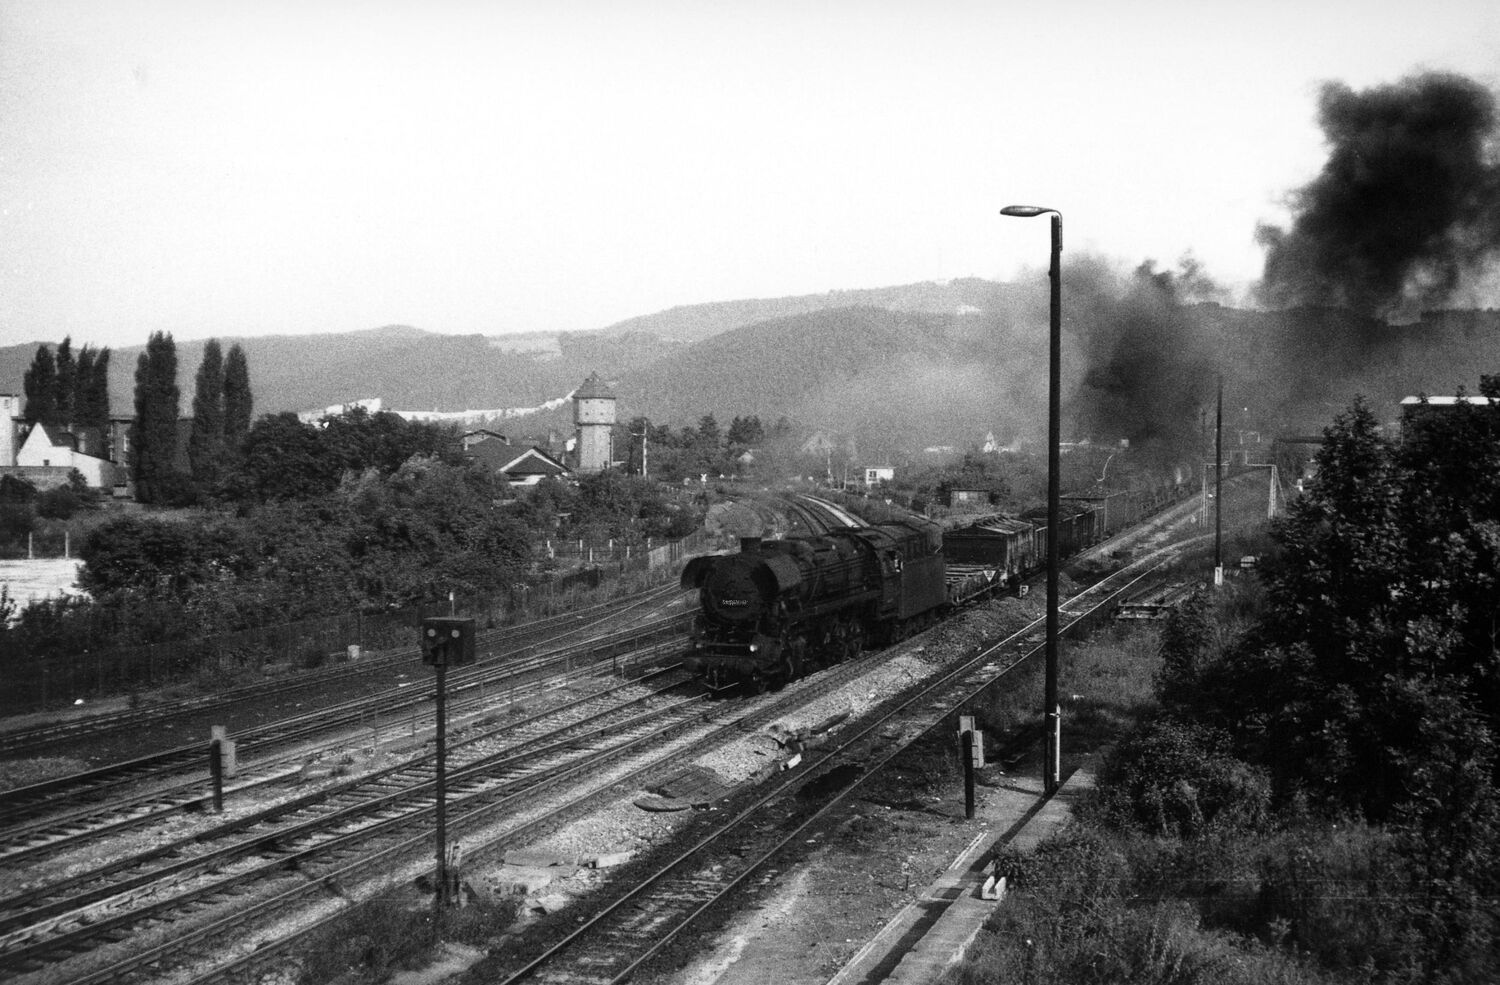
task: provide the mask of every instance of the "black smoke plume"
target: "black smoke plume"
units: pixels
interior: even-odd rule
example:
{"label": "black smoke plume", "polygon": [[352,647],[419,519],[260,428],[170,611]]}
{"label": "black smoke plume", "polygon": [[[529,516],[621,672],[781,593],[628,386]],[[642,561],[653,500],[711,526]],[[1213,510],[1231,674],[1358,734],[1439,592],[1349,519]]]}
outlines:
{"label": "black smoke plume", "polygon": [[1262,225],[1256,237],[1267,249],[1260,299],[1270,306],[1336,306],[1379,317],[1450,301],[1456,289],[1500,250],[1500,171],[1493,159],[1496,112],[1494,96],[1472,80],[1454,74],[1426,73],[1359,92],[1339,82],[1324,85],[1318,115],[1331,152],[1319,176],[1292,196],[1293,220],[1290,229]]}
{"label": "black smoke plume", "polygon": [[1072,328],[1078,337],[1083,371],[1071,403],[1077,426],[1086,434],[1113,442],[1122,438],[1146,457],[1167,463],[1196,450],[1200,412],[1213,393],[1215,373],[1209,339],[1192,301],[1214,297],[1219,291],[1192,258],[1183,261],[1178,271],[1158,271],[1150,261],[1123,275],[1095,257],[1073,263],[1065,286],[1073,298]]}

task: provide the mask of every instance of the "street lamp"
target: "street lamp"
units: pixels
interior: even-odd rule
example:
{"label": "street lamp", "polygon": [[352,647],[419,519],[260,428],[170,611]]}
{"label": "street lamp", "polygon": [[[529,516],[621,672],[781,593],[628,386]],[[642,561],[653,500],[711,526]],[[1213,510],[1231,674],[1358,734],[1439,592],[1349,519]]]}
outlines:
{"label": "street lamp", "polygon": [[1012,205],[1001,209],[1001,215],[1027,218],[1051,214],[1049,386],[1048,415],[1047,592],[1045,660],[1044,709],[1046,733],[1046,758],[1044,766],[1044,793],[1050,796],[1056,792],[1060,784],[1060,712],[1058,694],[1059,569],[1060,553],[1059,518],[1060,480],[1060,372],[1062,215],[1057,210],[1040,206]]}

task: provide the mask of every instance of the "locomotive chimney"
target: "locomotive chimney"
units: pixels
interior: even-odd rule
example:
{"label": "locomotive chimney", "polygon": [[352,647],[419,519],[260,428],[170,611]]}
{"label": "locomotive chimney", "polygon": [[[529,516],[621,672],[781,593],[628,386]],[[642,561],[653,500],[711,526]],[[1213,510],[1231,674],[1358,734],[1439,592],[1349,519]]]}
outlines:
{"label": "locomotive chimney", "polygon": [[762,541],[761,537],[740,537],[740,549],[741,553],[749,553],[758,551]]}

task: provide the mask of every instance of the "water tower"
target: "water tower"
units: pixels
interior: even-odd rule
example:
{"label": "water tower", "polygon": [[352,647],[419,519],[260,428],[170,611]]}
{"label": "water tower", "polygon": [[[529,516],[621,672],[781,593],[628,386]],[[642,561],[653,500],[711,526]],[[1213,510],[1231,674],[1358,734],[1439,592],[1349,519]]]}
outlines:
{"label": "water tower", "polygon": [[592,373],[573,394],[575,412],[577,467],[578,472],[597,472],[609,467],[613,460],[612,433],[616,419],[615,396],[596,373]]}

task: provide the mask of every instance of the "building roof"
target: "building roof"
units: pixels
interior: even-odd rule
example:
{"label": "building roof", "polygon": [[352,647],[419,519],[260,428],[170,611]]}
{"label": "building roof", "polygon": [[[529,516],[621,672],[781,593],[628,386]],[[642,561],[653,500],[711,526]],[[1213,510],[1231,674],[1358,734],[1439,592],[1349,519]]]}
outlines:
{"label": "building roof", "polygon": [[77,450],[77,440],[73,434],[60,427],[38,423],[27,434],[27,441],[35,431],[40,431],[50,446],[67,448]]}
{"label": "building roof", "polygon": [[478,440],[465,440],[463,452],[468,459],[502,470],[506,463],[516,458],[517,448],[502,437],[497,435],[493,437],[485,437]]}
{"label": "building roof", "polygon": [[575,400],[594,399],[616,399],[615,395],[604,381],[599,378],[597,373],[591,373],[573,394]]}
{"label": "building roof", "polygon": [[562,474],[568,471],[566,466],[539,449],[534,447],[528,449],[499,469],[509,476],[534,475],[551,475]]}

